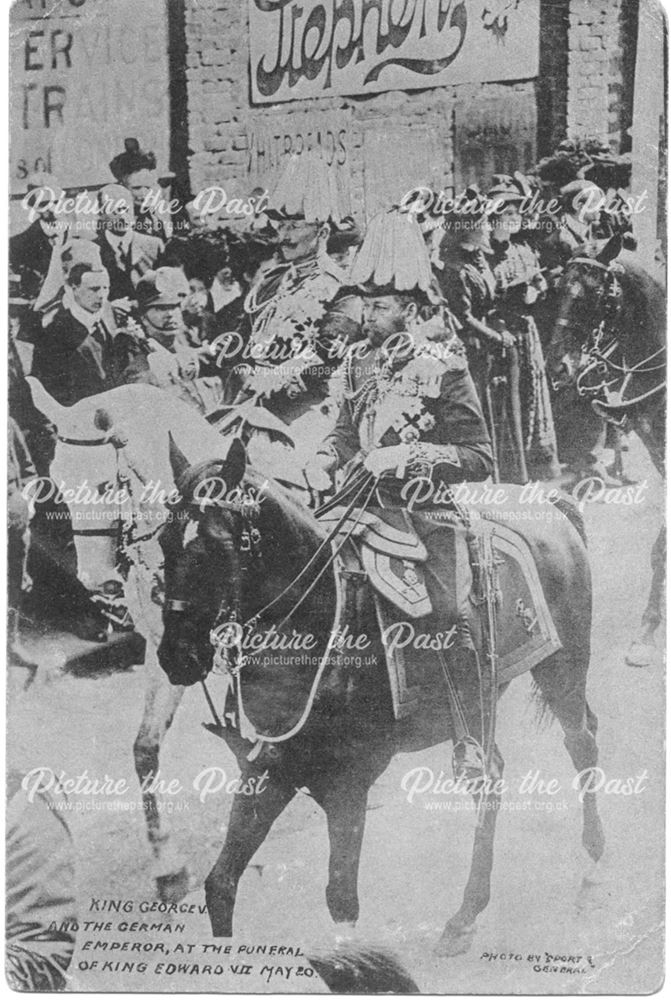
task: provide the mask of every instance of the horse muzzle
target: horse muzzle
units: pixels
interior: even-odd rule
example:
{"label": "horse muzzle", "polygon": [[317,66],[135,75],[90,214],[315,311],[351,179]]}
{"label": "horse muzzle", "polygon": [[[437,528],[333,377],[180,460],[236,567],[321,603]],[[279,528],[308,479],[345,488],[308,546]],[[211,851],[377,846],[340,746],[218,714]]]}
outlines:
{"label": "horse muzzle", "polygon": [[205,666],[203,658],[194,644],[186,640],[180,639],[171,642],[164,636],[158,648],[158,658],[160,666],[166,674],[171,684],[178,686],[190,686],[204,679],[210,671],[211,666]]}

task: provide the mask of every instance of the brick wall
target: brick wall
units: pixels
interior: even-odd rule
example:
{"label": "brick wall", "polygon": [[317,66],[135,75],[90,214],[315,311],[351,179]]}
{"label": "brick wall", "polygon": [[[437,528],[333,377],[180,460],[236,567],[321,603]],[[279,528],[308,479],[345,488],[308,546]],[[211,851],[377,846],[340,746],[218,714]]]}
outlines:
{"label": "brick wall", "polygon": [[568,90],[567,129],[570,136],[578,138],[593,136],[609,143],[617,152],[629,147],[626,129],[631,125],[631,108],[633,100],[633,72],[638,4],[638,0],[570,0],[568,46]]}
{"label": "brick wall", "polygon": [[[283,154],[307,145],[340,142],[355,216],[369,215],[385,192],[385,134],[390,153],[397,156],[401,176],[415,171],[415,183],[430,183],[447,189],[475,178],[486,184],[495,170],[523,169],[549,150],[566,134],[602,136],[620,142],[623,124],[617,108],[621,57],[613,55],[623,35],[622,7],[633,0],[542,0],[540,73],[538,81],[451,86],[412,92],[389,92],[371,96],[315,99],[254,108],[249,98],[247,0],[173,0],[184,4],[184,30],[188,116],[189,175],[192,192],[216,183],[237,196],[244,196],[256,185],[266,186]],[[365,168],[372,163],[380,176],[381,193],[374,190]]]}
{"label": "brick wall", "polygon": [[567,98],[569,63],[569,12],[570,0],[555,0],[547,4],[542,0],[539,77],[536,85],[538,114],[538,157],[549,155],[566,136],[568,107]]}

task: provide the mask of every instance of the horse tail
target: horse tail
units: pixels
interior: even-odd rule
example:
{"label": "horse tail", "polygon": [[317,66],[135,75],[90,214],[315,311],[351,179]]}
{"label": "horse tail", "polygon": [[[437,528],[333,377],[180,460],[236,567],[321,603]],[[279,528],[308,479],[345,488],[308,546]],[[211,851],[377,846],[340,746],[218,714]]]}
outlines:
{"label": "horse tail", "polygon": [[565,494],[552,499],[553,504],[569,521],[573,526],[579,535],[586,548],[587,546],[587,538],[583,515],[581,513],[575,500]]}
{"label": "horse tail", "polygon": [[392,953],[379,948],[364,947],[348,943],[338,947],[335,951],[321,954],[307,955],[308,961],[325,983],[331,993],[348,994],[377,994],[382,993],[405,994],[418,994],[421,990]]}

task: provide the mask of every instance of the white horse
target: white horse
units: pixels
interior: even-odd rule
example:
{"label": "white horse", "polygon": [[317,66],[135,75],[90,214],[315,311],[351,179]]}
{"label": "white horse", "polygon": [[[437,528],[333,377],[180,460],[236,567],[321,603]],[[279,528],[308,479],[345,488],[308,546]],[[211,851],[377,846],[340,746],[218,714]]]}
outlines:
{"label": "white horse", "polygon": [[169,514],[168,504],[176,489],[170,458],[170,435],[190,464],[226,456],[230,441],[220,435],[196,410],[160,389],[142,384],[119,387],[65,408],[56,402],[35,378],[28,378],[35,406],[56,426],[58,438],[50,474],[56,486],[62,490],[72,518],[79,577],[86,586],[92,589],[115,577],[120,524],[124,525],[122,550],[128,566],[123,579],[125,598],[136,628],[146,639],[146,684],[143,716],[133,750],[136,772],[141,786],[149,840],[154,858],[153,872],[161,898],[176,901],[188,890],[188,875],[171,842],[167,828],[162,825],[154,793],[149,789],[152,777],[158,774],[160,747],[184,693],[184,687],[172,686],[158,663],[157,648],[162,635],[163,559],[157,536]]}

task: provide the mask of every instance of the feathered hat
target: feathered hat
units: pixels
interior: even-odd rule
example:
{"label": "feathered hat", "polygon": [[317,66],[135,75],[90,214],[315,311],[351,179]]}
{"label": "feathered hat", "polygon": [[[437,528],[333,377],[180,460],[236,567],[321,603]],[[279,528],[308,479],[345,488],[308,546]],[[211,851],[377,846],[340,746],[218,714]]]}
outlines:
{"label": "feathered hat", "polygon": [[490,205],[490,211],[505,204],[519,204],[532,196],[532,191],[528,180],[519,170],[512,175],[496,174],[493,178],[493,185],[488,194]]}
{"label": "feathered hat", "polygon": [[431,267],[429,255],[419,224],[413,214],[394,207],[373,217],[366,231],[363,242],[353,262],[348,279],[348,285],[355,286],[370,294],[420,293],[431,302],[437,298]]}
{"label": "feathered hat", "polygon": [[476,185],[471,185],[454,198],[452,210],[444,215],[441,221],[441,227],[444,232],[441,240],[440,253],[442,258],[448,257],[461,249],[491,251],[489,243],[487,216],[487,200],[481,193]]}
{"label": "feathered hat", "polygon": [[269,217],[277,219],[302,218],[309,222],[328,222],[339,223],[351,214],[348,195],[342,182],[341,173],[333,165],[329,166],[316,148],[302,153],[291,155],[287,160],[275,187],[269,197],[265,212]]}

